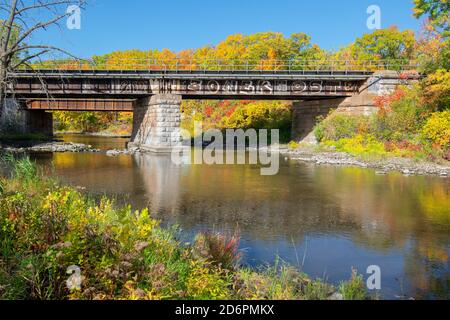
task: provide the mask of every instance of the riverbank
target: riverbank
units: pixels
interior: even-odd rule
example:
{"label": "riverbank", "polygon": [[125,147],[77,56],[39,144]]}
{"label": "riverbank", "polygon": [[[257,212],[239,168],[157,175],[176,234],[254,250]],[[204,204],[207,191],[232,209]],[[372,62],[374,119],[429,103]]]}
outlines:
{"label": "riverbank", "polygon": [[336,151],[333,147],[321,147],[310,145],[302,145],[295,148],[290,148],[287,146],[280,146],[280,153],[294,161],[313,163],[320,165],[349,166],[355,166],[365,168],[377,169],[377,174],[385,174],[389,172],[400,172],[405,175],[427,175],[450,176],[450,165],[408,158],[392,157],[386,157],[380,158],[358,156],[352,155],[348,153]]}
{"label": "riverbank", "polygon": [[235,235],[227,236],[219,234],[198,234],[192,244],[179,242],[179,231],[173,228],[163,228],[146,210],[132,212],[130,206],[117,207],[113,200],[105,197],[98,201],[94,200],[83,194],[75,188],[63,185],[53,179],[43,177],[33,162],[26,158],[19,160],[7,156],[6,165],[10,167],[12,174],[10,178],[0,178],[0,227],[2,231],[0,239],[0,299],[175,299],[260,299],[364,299],[367,295],[362,277],[353,272],[349,281],[336,286],[326,283],[319,279],[312,279],[292,266],[279,262],[275,266],[254,270],[239,264],[242,253],[238,249],[239,237]]}

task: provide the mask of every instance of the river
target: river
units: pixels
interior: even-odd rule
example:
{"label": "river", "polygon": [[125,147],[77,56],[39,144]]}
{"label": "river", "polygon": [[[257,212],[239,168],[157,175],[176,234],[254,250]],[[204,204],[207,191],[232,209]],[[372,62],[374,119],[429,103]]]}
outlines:
{"label": "river", "polygon": [[[116,197],[119,203],[129,203],[136,209],[148,207],[154,216],[165,225],[178,224],[187,242],[199,231],[214,231],[232,233],[238,230],[241,237],[240,247],[245,252],[243,262],[254,267],[274,263],[277,257],[301,269],[310,276],[323,278],[336,284],[350,278],[352,266],[367,278],[366,270],[371,264],[381,267],[381,298],[392,299],[413,297],[419,299],[450,299],[449,259],[450,249],[450,215],[449,178],[426,176],[405,176],[399,173],[377,175],[374,170],[349,167],[320,166],[281,159],[279,175],[262,177],[257,165],[173,165],[170,157],[158,155],[124,155],[109,158],[105,153],[52,153],[33,155],[41,166],[52,166],[55,174],[67,183],[85,188],[88,193],[98,196],[103,194]],[[66,141],[86,143],[101,149],[124,148],[127,139],[68,135],[61,137]]]}

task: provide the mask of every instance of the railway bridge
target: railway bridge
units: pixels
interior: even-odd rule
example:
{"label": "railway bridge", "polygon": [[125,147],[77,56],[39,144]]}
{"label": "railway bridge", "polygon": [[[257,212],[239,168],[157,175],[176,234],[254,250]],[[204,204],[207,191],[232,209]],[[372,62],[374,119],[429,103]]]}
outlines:
{"label": "railway bridge", "polygon": [[[93,68],[64,69],[58,68],[42,68],[30,70],[19,70],[9,73],[8,95],[12,98],[6,106],[0,124],[4,129],[13,114],[16,119],[19,111],[23,125],[18,125],[22,131],[52,134],[52,115],[50,111],[60,110],[71,111],[97,111],[134,112],[131,145],[156,152],[166,152],[179,142],[179,136],[181,116],[180,105],[183,99],[202,99],[289,100],[293,101],[293,138],[297,140],[309,140],[317,117],[327,115],[332,110],[348,113],[366,114],[375,111],[373,100],[375,96],[394,91],[396,86],[417,80],[418,74],[406,71],[414,68],[410,66],[403,66],[395,71],[378,71],[372,67],[363,70],[333,65],[307,68],[289,63],[284,65],[279,64],[275,67],[260,69],[254,66],[226,66],[210,68],[177,65],[171,68],[150,66],[146,68],[123,69]],[[15,108],[19,108],[14,112],[7,112]]]}

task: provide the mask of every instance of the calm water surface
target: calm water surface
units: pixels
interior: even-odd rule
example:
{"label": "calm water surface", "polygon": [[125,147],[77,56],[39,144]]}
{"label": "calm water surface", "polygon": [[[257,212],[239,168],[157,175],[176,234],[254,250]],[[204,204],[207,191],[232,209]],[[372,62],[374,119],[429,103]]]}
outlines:
{"label": "calm water surface", "polygon": [[[192,165],[174,166],[168,156],[145,155],[109,157],[104,154],[68,153],[63,154],[47,154],[36,156],[39,164],[53,166],[57,175],[73,185],[86,187],[91,194],[105,194],[114,196],[121,202],[131,203],[135,208],[149,208],[153,214],[165,224],[179,224],[189,241],[197,232],[207,230],[233,232],[238,229],[242,238],[241,247],[245,252],[245,263],[254,266],[275,262],[276,256],[302,269],[311,276],[324,278],[334,283],[349,278],[352,266],[364,274],[369,265],[379,265],[382,272],[382,298],[408,297],[450,299],[449,259],[450,249],[450,200],[449,193],[450,179],[437,177],[408,177],[395,173],[381,176],[368,169],[321,166],[282,161],[279,175],[262,177],[258,166],[246,165]],[[102,149],[125,147],[126,139],[73,136],[63,136],[63,140],[87,143]]]}

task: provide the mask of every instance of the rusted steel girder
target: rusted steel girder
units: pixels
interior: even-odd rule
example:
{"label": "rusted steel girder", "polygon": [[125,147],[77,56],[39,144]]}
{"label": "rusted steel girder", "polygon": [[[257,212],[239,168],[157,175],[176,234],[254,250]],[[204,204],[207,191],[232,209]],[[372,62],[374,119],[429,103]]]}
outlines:
{"label": "rusted steel girder", "polygon": [[135,100],[113,99],[81,99],[47,100],[39,99],[37,100],[30,100],[26,101],[26,108],[30,110],[48,110],[77,111],[106,111],[125,112],[129,112],[133,111]]}
{"label": "rusted steel girder", "polygon": [[257,99],[261,98],[284,99],[307,97],[340,97],[351,96],[357,93],[364,80],[351,78],[347,80],[322,79],[316,77],[301,80],[269,78],[265,79],[257,78],[242,79],[234,78],[226,79],[212,78],[170,79],[112,79],[99,77],[94,79],[86,78],[69,78],[65,79],[49,78],[44,82],[34,78],[18,78],[9,88],[8,92],[13,93],[19,98],[36,99],[43,99],[49,96],[58,99],[135,99],[156,94],[177,94],[187,98],[211,98],[222,99],[228,97]]}

